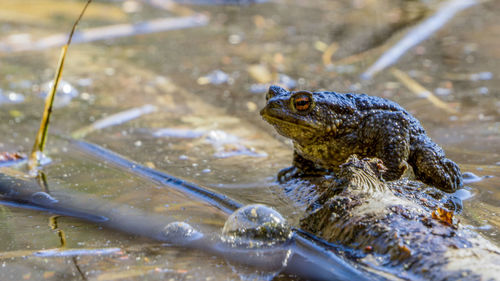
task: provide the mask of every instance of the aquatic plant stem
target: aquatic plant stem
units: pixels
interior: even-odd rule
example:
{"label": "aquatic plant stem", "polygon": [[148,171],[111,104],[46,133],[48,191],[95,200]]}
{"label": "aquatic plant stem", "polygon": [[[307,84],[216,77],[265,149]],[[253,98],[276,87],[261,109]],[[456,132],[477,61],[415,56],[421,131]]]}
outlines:
{"label": "aquatic plant stem", "polygon": [[54,100],[57,90],[59,82],[61,78],[64,65],[64,63],[68,48],[71,42],[75,29],[92,0],[88,0],[74,24],[69,35],[67,43],[63,46],[61,52],[57,68],[50,93],[46,96],[44,110],[41,122],[35,141],[32,151],[29,158],[28,165],[30,172],[34,172],[35,169],[39,166],[40,160],[43,155],[44,148],[47,140],[47,136],[48,128]]}
{"label": "aquatic plant stem", "polygon": [[42,156],[47,138],[47,133],[54,100],[58,84],[60,80],[63,68],[64,62],[68,47],[68,45],[62,46],[62,48],[56,73],[54,79],[52,87],[50,92],[46,97],[44,110],[41,122],[35,141],[32,151],[29,158],[28,165],[30,171],[34,170],[39,166],[39,161]]}

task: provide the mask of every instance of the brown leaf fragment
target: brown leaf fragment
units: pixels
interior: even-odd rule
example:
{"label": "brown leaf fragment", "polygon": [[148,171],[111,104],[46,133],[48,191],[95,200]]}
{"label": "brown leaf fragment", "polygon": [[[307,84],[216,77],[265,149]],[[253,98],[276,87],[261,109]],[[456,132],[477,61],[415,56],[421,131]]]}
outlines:
{"label": "brown leaf fragment", "polygon": [[405,259],[411,256],[412,253],[410,249],[405,245],[398,245],[399,250],[401,254],[401,258],[402,257]]}
{"label": "brown leaf fragment", "polygon": [[432,218],[437,220],[441,222],[442,223],[449,225],[453,225],[453,212],[451,212],[443,208],[439,207],[433,212],[432,213]]}
{"label": "brown leaf fragment", "polygon": [[21,160],[26,158],[26,155],[17,152],[13,153],[7,152],[0,152],[0,164],[8,162],[13,161]]}

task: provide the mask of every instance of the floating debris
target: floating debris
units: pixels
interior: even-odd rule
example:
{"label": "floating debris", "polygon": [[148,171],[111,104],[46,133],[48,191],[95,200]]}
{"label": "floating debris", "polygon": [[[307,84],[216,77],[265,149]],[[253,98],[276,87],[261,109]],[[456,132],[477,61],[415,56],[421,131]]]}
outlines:
{"label": "floating debris", "polygon": [[47,205],[55,204],[59,202],[60,201],[53,197],[49,194],[46,192],[40,191],[32,194],[31,198],[33,203]]}
{"label": "floating debris", "polygon": [[175,138],[179,138],[190,139],[199,138],[206,134],[206,131],[200,131],[188,129],[176,128],[164,128],[156,131],[153,134],[154,137],[162,137]]}
{"label": "floating debris", "polygon": [[35,252],[33,256],[42,257],[62,257],[83,256],[98,256],[116,254],[122,254],[122,250],[119,248],[102,248],[100,249],[55,249],[43,250]]}
{"label": "floating debris", "polygon": [[228,83],[230,79],[230,76],[226,73],[220,70],[215,70],[205,76],[201,77],[197,79],[197,83],[200,85],[205,85],[209,84],[218,85],[225,83]]}
{"label": "floating debris", "polygon": [[212,145],[215,150],[214,157],[219,158],[226,158],[238,156],[263,157],[267,157],[267,154],[263,152],[256,152],[253,148],[249,148],[242,144],[238,137],[219,130],[211,130],[206,136],[205,141]]}
{"label": "floating debris", "polygon": [[471,0],[449,0],[440,7],[437,12],[409,31],[404,37],[385,53],[361,75],[361,79],[370,79],[378,72],[393,64],[411,48],[426,39],[446,24],[458,12],[472,6],[477,4],[479,1]]}
{"label": "floating debris", "polygon": [[448,104],[442,101],[431,92],[425,88],[405,73],[398,69],[392,67],[391,73],[402,83],[411,91],[419,97],[424,98],[430,101],[433,105],[446,111],[452,114],[456,114],[458,113],[455,109],[451,108]]}
{"label": "floating debris", "polygon": [[[146,34],[170,30],[174,30],[188,28],[203,26],[209,22],[208,17],[202,14],[196,14],[191,16],[172,18],[163,18],[131,24],[122,24],[86,29],[75,32],[72,41],[73,44],[90,42],[130,36],[142,34]],[[55,34],[30,43],[30,44],[15,45],[4,42],[0,46],[0,52],[11,52],[34,51],[43,50],[49,48],[63,46],[66,42],[67,38],[67,34]]]}
{"label": "floating debris", "polygon": [[237,143],[239,142],[239,138],[237,136],[229,134],[223,131],[219,130],[213,130],[208,133],[206,138],[207,142],[215,146],[219,146],[220,145]]}
{"label": "floating debris", "polygon": [[[267,157],[267,154],[263,152],[258,152],[253,149],[246,146],[242,143],[240,138],[236,136],[220,130],[211,130],[207,131],[201,130],[196,130],[177,128],[166,128],[157,130],[153,134],[154,137],[176,138],[189,139],[195,139],[204,137],[203,141],[211,145],[215,149],[214,157],[219,158],[226,158],[238,156],[263,157]],[[178,158],[181,160],[187,160],[188,156],[182,155]]]}
{"label": "floating debris", "polygon": [[493,79],[494,75],[490,72],[481,72],[477,73],[448,73],[444,75],[445,80],[446,79],[458,81],[485,81]]}
{"label": "floating debris", "polygon": [[114,114],[96,121],[90,125],[77,130],[72,133],[72,138],[82,138],[90,133],[94,131],[113,126],[122,124],[129,121],[137,118],[143,115],[153,113],[158,109],[154,106],[148,104],[143,106],[134,108]]}
{"label": "floating debris", "polygon": [[0,152],[0,167],[5,166],[11,165],[20,161],[22,161],[26,159],[26,155],[21,153],[16,152],[14,153],[4,152]]}
{"label": "floating debris", "polygon": [[453,212],[452,212],[440,207],[438,207],[431,215],[433,219],[435,219],[445,224],[452,226],[452,225],[456,225],[457,222],[453,215]]}
{"label": "floating debris", "polygon": [[324,51],[322,57],[322,61],[324,65],[325,66],[329,66],[333,64],[332,61],[332,57],[336,52],[339,48],[339,44],[335,42],[332,42]]}
{"label": "floating debris", "polygon": [[333,65],[338,66],[345,66],[357,63],[358,62],[362,61],[377,54],[379,54],[386,50],[388,47],[385,45],[381,45],[381,46],[369,49],[365,51],[351,55],[351,56],[343,58],[333,62]]}
{"label": "floating debris", "polygon": [[[66,106],[70,103],[73,98],[78,97],[79,92],[73,85],[66,81],[61,79],[58,84],[56,95],[57,98],[54,99],[53,106],[56,108],[60,108]],[[53,85],[53,80],[45,83],[41,85],[40,97],[45,99],[49,92],[50,92]]]}

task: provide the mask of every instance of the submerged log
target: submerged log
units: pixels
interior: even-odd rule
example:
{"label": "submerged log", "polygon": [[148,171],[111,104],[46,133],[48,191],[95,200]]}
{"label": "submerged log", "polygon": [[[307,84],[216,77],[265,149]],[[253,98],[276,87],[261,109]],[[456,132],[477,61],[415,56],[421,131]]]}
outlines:
{"label": "submerged log", "polygon": [[430,280],[492,280],[497,278],[500,271],[500,249],[477,233],[460,225],[454,215],[454,211],[460,211],[461,207],[459,200],[438,190],[410,180],[402,180],[386,183],[381,178],[385,168],[379,159],[360,159],[352,155],[342,167],[338,179],[329,182],[328,187],[319,192],[318,196],[308,204],[307,214],[301,221],[301,228],[331,242],[344,245],[352,248],[360,261],[382,270],[391,272],[403,278],[416,279],[422,278]]}
{"label": "submerged log", "polygon": [[[166,243],[170,246],[197,250],[223,258],[233,265],[238,265],[271,277],[283,273],[287,275],[298,276],[306,280],[344,280],[351,278],[358,280],[382,280],[377,275],[366,271],[357,265],[338,256],[330,249],[324,248],[321,242],[296,231],[284,242],[280,240],[277,245],[267,245],[262,247],[243,245],[229,241],[218,233],[212,233],[202,225],[189,225],[183,222],[176,221],[173,217],[149,213],[130,206],[101,199],[90,195],[67,190],[47,193],[31,178],[0,170],[0,205],[36,210],[81,219],[104,227]],[[134,171],[151,180],[159,181],[170,187],[201,195],[199,198],[223,210],[228,210],[232,207],[240,204],[203,188],[152,169],[148,170],[143,166],[101,149],[102,157],[114,156],[108,161],[128,167],[134,167]],[[270,242],[276,242],[273,238]]]}

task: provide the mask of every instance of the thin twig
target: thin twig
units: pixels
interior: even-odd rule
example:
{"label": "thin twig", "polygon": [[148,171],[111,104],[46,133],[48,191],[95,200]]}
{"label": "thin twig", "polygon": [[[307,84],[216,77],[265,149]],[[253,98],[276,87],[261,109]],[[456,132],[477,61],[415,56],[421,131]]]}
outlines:
{"label": "thin twig", "polygon": [[147,104],[142,106],[126,110],[106,117],[98,120],[91,124],[75,131],[70,135],[76,139],[80,139],[93,132],[101,129],[110,127],[124,123],[139,117],[143,115],[153,113],[158,109],[152,105]]}
{"label": "thin twig", "polygon": [[327,47],[323,53],[322,57],[322,61],[325,66],[328,66],[332,64],[332,56],[335,54],[339,47],[339,45],[337,42],[333,42]]}
{"label": "thin twig", "polygon": [[372,56],[377,55],[385,50],[389,47],[385,44],[380,46],[368,49],[368,50],[360,52],[344,58],[332,62],[333,65],[349,65],[354,64],[367,59],[368,58]]}
{"label": "thin twig", "polygon": [[391,68],[391,74],[395,77],[411,91],[419,97],[426,98],[430,102],[437,107],[442,109],[449,113],[453,114],[457,114],[458,112],[448,104],[441,100],[430,91],[428,90],[401,70],[395,68]]}
{"label": "thin twig", "polygon": [[28,163],[28,167],[30,171],[34,171],[39,165],[39,161],[43,154],[44,148],[46,143],[47,137],[48,128],[54,100],[57,90],[58,84],[61,78],[65,59],[67,51],[74,33],[75,29],[92,0],[88,0],[75,23],[74,24],[69,35],[67,42],[62,48],[57,68],[50,93],[46,96],[44,111],[40,126],[35,141]]}
{"label": "thin twig", "polygon": [[85,281],[88,280],[85,274],[81,269],[78,263],[77,257],[75,256],[73,256],[72,259],[72,261],[77,271],[82,279],[83,280]]}
{"label": "thin twig", "polygon": [[[177,30],[198,27],[207,25],[210,18],[203,14],[197,13],[190,16],[160,18],[129,24],[116,24],[92,28],[82,29],[75,33],[72,40],[72,44],[87,43],[102,40],[106,40],[131,36],[161,32],[171,30]],[[0,46],[0,56],[15,52],[38,51],[54,47],[62,46],[67,41],[66,34],[54,34],[35,41],[28,45],[14,45],[4,44],[4,46]]]}
{"label": "thin twig", "polygon": [[429,37],[446,24],[450,20],[452,19],[455,14],[471,6],[478,4],[478,1],[474,0],[449,0],[443,4],[437,12],[409,31],[405,36],[386,52],[360,76],[364,79],[370,79],[377,73],[389,66],[393,64],[410,49]]}

